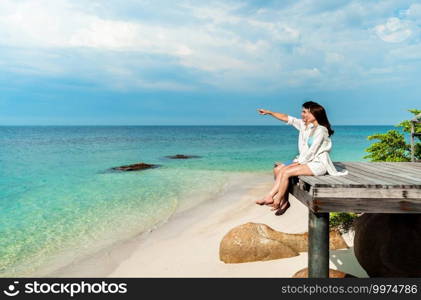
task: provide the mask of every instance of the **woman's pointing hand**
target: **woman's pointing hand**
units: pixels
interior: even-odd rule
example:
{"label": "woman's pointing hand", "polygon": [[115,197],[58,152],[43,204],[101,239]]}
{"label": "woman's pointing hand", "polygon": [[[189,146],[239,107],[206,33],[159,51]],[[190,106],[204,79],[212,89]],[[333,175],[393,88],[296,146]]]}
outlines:
{"label": "woman's pointing hand", "polygon": [[258,109],[259,114],[264,115],[268,114],[271,112],[268,110],[262,109]]}

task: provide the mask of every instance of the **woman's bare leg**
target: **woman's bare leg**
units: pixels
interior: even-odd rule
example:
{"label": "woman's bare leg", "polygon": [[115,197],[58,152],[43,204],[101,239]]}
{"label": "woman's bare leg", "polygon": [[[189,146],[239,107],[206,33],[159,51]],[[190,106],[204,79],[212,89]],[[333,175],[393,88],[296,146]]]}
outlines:
{"label": "woman's bare leg", "polygon": [[290,166],[282,165],[282,167],[277,170],[274,184],[269,192],[263,199],[263,204],[269,205],[273,203],[274,202],[273,197],[275,196],[279,189],[280,181],[282,173]]}
{"label": "woman's bare leg", "polygon": [[287,167],[287,166],[283,164],[280,164],[275,167],[274,168],[273,170],[275,182],[270,192],[264,197],[260,200],[257,200],[256,203],[260,205],[273,203],[273,197],[277,192],[279,188],[279,184],[280,174],[283,172],[281,171]]}
{"label": "woman's bare leg", "polygon": [[290,165],[278,165],[278,166],[274,168],[274,174],[276,174],[275,182],[272,188],[268,194],[261,200],[256,201],[257,204],[267,204],[265,205],[271,204],[274,202],[273,198],[278,192],[282,173],[289,168],[290,168],[299,164],[298,163],[294,163]]}
{"label": "woman's bare leg", "polygon": [[299,165],[299,163],[295,162],[291,164],[286,166],[281,169],[281,172],[279,172],[273,187],[269,194],[267,194],[271,196],[270,199],[266,198],[268,201],[264,204],[269,205],[273,204],[274,200],[273,197],[278,194],[278,193],[280,186],[282,176],[281,176],[283,171],[284,172],[289,169],[295,166]]}
{"label": "woman's bare leg", "polygon": [[285,195],[288,189],[289,179],[290,177],[297,176],[301,175],[312,176],[314,175],[310,169],[306,164],[300,165],[302,164],[296,164],[285,170],[281,173],[280,180],[279,188],[276,197],[274,197],[272,206],[272,210],[278,210],[278,209],[283,207],[288,203],[287,199],[285,202]]}
{"label": "woman's bare leg", "polygon": [[278,176],[280,171],[285,165],[282,163],[275,163],[275,165],[273,169],[274,179],[275,181]]}

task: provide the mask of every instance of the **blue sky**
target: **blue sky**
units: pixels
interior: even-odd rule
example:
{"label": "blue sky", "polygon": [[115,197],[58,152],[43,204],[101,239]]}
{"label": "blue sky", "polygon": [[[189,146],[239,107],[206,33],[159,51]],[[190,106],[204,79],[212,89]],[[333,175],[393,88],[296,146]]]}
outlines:
{"label": "blue sky", "polygon": [[417,1],[344,1],[340,0],[308,1],[234,1],[226,1],[42,0],[0,0],[0,125],[84,125],[135,125],[190,125],[194,124],[272,125],[278,122],[257,114],[256,109],[260,107],[299,116],[300,105],[308,99],[324,104],[332,124],[395,124],[411,117],[407,109],[421,107],[421,4]]}

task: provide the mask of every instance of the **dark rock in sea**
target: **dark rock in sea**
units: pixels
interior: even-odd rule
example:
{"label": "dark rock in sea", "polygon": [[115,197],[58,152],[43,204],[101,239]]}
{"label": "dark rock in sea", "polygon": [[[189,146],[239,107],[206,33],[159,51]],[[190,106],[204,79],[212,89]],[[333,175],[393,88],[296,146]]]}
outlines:
{"label": "dark rock in sea", "polygon": [[135,171],[148,169],[152,168],[156,168],[160,166],[160,165],[149,164],[141,162],[142,163],[130,164],[132,165],[127,165],[116,167],[111,168],[111,170],[120,171]]}
{"label": "dark rock in sea", "polygon": [[166,157],[166,158],[175,159],[185,159],[196,158],[200,158],[200,156],[194,155],[189,155],[179,154],[175,154],[177,155],[167,156]]}
{"label": "dark rock in sea", "polygon": [[354,251],[356,257],[358,261],[370,277],[421,277],[421,215],[417,214],[388,214],[384,213],[374,214],[368,214],[366,213],[356,219],[355,224]]}

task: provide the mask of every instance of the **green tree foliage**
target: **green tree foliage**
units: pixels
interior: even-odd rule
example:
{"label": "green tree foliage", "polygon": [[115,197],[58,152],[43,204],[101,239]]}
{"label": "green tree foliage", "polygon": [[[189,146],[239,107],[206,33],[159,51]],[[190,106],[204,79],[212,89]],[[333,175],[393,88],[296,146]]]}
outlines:
{"label": "green tree foliage", "polygon": [[353,223],[354,221],[358,216],[358,214],[354,213],[336,212],[332,212],[331,214],[330,212],[329,224],[331,229],[337,229],[342,232],[346,233],[347,232],[353,227]]}
{"label": "green tree foliage", "polygon": [[380,134],[375,134],[368,137],[368,140],[373,140],[377,139],[379,142],[374,143],[365,150],[370,153],[363,157],[369,159],[374,162],[399,162],[410,161],[410,145],[406,144],[405,138],[404,134],[401,133],[396,130],[390,130],[386,133]]}
{"label": "green tree foliage", "polygon": [[[400,127],[403,133],[396,130],[390,130],[385,133],[380,133],[369,136],[367,140],[379,140],[379,141],[369,146],[366,150],[369,154],[364,157],[374,162],[379,162],[383,161],[390,162],[400,162],[411,161],[411,149],[410,143],[407,143],[404,133],[411,133],[411,125],[410,120],[405,120],[394,127]],[[421,160],[421,140],[419,136],[415,139],[415,160]],[[421,110],[413,109],[408,110],[415,116],[421,113]],[[416,123],[415,132],[421,133],[421,125]]]}

